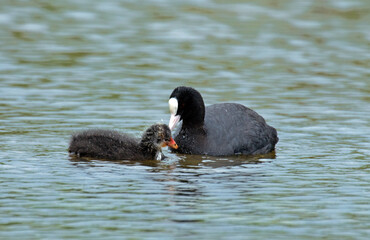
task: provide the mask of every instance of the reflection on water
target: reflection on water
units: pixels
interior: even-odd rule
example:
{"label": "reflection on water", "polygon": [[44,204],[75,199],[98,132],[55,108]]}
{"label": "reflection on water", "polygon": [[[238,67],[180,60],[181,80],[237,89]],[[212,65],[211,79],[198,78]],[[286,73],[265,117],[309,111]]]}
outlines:
{"label": "reflection on water", "polygon": [[240,166],[246,164],[256,164],[264,162],[273,161],[275,158],[275,152],[271,152],[271,153],[252,156],[245,156],[241,155],[239,156],[217,157],[206,156],[194,155],[178,155],[179,157],[178,163],[180,167],[187,168],[201,167],[203,166],[215,168],[224,167]]}
{"label": "reflection on water", "polygon": [[[135,238],[140,239],[298,239],[369,239],[370,130],[369,121],[370,67],[368,45],[369,4],[365,0],[347,1],[153,1],[138,2],[122,1],[18,1],[2,0],[0,7],[0,216],[0,239],[76,238],[105,239]],[[70,158],[67,151],[69,138],[73,132],[88,128],[118,129],[137,136],[155,122],[168,123],[168,96],[178,85],[190,85],[202,92],[206,105],[222,102],[239,102],[257,111],[278,131],[280,140],[275,153],[262,156],[239,156],[223,158],[203,156],[176,155],[164,150],[168,158],[163,161],[128,162]]]}
{"label": "reflection on water", "polygon": [[161,163],[161,161],[155,160],[146,160],[142,161],[128,160],[109,160],[101,159],[97,160],[93,158],[85,157],[78,157],[74,155],[69,157],[69,159],[74,165],[78,166],[81,164],[85,166],[91,166],[93,167],[95,162],[97,162],[109,164],[116,164],[133,165],[137,165],[137,164],[145,166],[154,167],[158,167]]}
{"label": "reflection on water", "polygon": [[172,169],[177,167],[186,168],[200,168],[203,166],[215,168],[225,167],[240,166],[246,164],[255,164],[273,161],[276,157],[275,151],[265,154],[256,155],[250,156],[241,155],[222,157],[218,157],[197,155],[193,155],[175,154],[178,158],[174,161],[173,156],[169,157],[166,156],[165,160],[160,161],[156,160],[134,161],[136,160],[111,160],[97,159],[86,157],[78,157],[74,155],[70,155],[69,160],[77,165],[81,163],[93,166],[95,161],[118,164],[133,165],[140,165],[153,167],[157,167],[155,171],[165,170]]}

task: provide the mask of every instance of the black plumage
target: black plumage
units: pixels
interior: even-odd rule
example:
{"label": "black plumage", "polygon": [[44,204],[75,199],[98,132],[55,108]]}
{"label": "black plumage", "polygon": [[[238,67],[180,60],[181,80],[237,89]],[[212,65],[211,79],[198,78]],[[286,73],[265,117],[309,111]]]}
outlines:
{"label": "black plumage", "polygon": [[[182,125],[177,133],[175,133],[175,140],[179,147],[171,150],[175,152],[191,154],[203,154],[215,156],[236,155],[241,154],[245,155],[264,154],[273,151],[278,140],[276,129],[270,126],[265,122],[264,118],[254,111],[240,104],[232,103],[226,103],[216,104],[205,107],[201,94],[193,88],[181,86],[176,88],[171,94],[170,99],[175,98],[177,112],[172,114],[182,120]],[[172,116],[170,122],[170,127],[174,126],[172,121]]]}
{"label": "black plumage", "polygon": [[155,124],[148,128],[142,135],[142,139],[137,139],[126,134],[111,130],[104,130],[98,129],[86,130],[72,135],[69,147],[69,151],[71,154],[75,154],[80,157],[88,157],[113,160],[143,160],[156,159],[158,160],[164,158],[160,148],[166,145],[176,149],[177,146],[171,136],[171,132],[167,125],[163,124]]}

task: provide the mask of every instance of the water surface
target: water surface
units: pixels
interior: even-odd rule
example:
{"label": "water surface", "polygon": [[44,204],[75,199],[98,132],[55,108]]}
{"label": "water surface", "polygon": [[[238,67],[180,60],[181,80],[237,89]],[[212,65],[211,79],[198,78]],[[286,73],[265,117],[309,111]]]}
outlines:
{"label": "water surface", "polygon": [[[3,0],[0,9],[0,239],[304,239],[368,239],[370,235],[370,123],[369,4],[366,0],[346,1],[186,1],[17,1]],[[168,158],[162,162],[150,161],[140,163],[74,159],[67,155],[69,136],[75,131],[90,128],[116,129],[138,136],[152,123],[169,121],[167,99],[177,85],[193,86],[201,92],[207,105],[220,102],[238,102],[255,110],[278,130],[280,140],[275,154],[255,157],[215,157],[178,155],[165,151]]]}

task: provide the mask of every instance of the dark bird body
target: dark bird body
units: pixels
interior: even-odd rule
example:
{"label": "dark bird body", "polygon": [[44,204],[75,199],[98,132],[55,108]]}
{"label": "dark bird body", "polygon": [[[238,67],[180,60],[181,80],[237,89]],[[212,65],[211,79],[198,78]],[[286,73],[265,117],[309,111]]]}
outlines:
{"label": "dark bird body", "polygon": [[[176,114],[178,114],[182,120],[182,124],[180,130],[175,135],[175,140],[179,147],[171,150],[175,152],[191,154],[202,154],[215,156],[236,155],[241,154],[245,155],[264,154],[273,151],[278,140],[277,134],[276,130],[265,122],[264,118],[254,111],[240,104],[234,103],[226,103],[216,104],[205,107],[201,95],[195,89],[187,87],[177,87],[169,98],[176,98],[178,102],[178,106]],[[170,127],[173,125],[170,120]]]}
{"label": "dark bird body", "polygon": [[86,130],[72,135],[69,148],[69,152],[80,157],[89,157],[101,159],[118,160],[138,160],[161,159],[164,157],[161,151],[161,147],[165,145],[169,145],[172,147],[176,148],[176,144],[171,137],[171,133],[167,125],[163,124],[156,124],[147,129],[143,134],[141,139],[134,138],[126,134],[111,130],[99,130],[101,129]]}

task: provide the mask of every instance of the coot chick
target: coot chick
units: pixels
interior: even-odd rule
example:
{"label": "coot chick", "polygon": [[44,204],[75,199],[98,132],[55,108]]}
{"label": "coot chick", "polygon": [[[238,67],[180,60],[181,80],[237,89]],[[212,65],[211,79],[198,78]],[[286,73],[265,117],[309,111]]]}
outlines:
{"label": "coot chick", "polygon": [[153,159],[160,160],[164,158],[164,155],[162,154],[161,147],[169,146],[173,149],[177,149],[177,145],[171,136],[171,132],[168,126],[164,124],[155,124],[148,128],[143,134],[141,139],[136,139],[128,135],[111,130],[102,130],[98,129],[92,130],[86,130],[72,135],[69,147],[69,152],[80,157],[89,157],[112,160],[149,160]]}
{"label": "coot chick", "polygon": [[169,100],[169,107],[171,115],[169,126],[172,131],[178,122],[182,120],[182,126],[175,136],[175,140],[178,145],[178,149],[172,149],[173,152],[192,154],[202,154],[216,156],[237,155],[241,154],[246,155],[264,154],[273,151],[278,140],[276,129],[270,126],[265,122],[264,118],[252,110],[240,104],[234,103],[226,103],[216,104],[205,107],[201,94],[196,90],[190,87],[181,86],[174,89]]}

